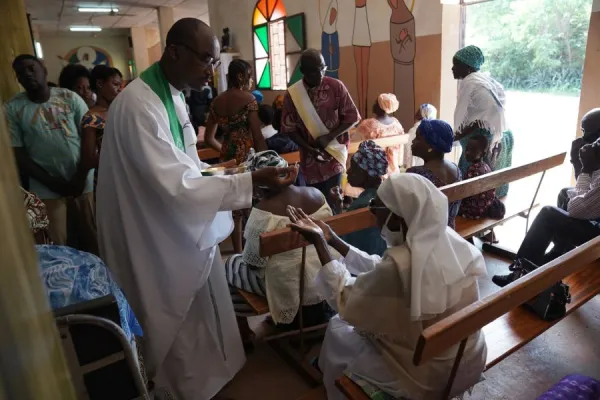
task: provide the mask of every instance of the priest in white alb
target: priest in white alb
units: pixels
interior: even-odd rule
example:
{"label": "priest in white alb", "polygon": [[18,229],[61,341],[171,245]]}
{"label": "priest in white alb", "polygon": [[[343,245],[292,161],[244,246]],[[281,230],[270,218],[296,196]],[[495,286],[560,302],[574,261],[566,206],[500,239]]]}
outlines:
{"label": "priest in white alb", "polygon": [[149,378],[154,379],[158,387],[169,387],[178,400],[207,400],[213,398],[243,365],[245,358],[225,277],[225,272],[218,246],[233,230],[231,210],[250,208],[253,185],[286,186],[296,179],[296,168],[268,168],[256,172],[227,176],[202,176],[201,171],[209,166],[199,160],[196,149],[196,136],[187,112],[182,92],[184,88],[201,89],[211,77],[220,55],[218,39],[206,24],[194,18],[185,18],[176,22],[168,33],[165,51],[160,61],[141,73],[112,103],[105,130],[100,160],[97,200],[97,220],[101,255],[128,299],[144,331],[144,361]]}

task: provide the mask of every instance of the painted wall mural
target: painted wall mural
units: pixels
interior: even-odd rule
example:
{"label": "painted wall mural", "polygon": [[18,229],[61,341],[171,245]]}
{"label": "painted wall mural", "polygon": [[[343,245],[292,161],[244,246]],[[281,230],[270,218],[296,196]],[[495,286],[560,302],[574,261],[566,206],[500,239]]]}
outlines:
{"label": "painted wall mural", "polygon": [[63,65],[72,64],[80,64],[91,70],[95,65],[102,65],[113,66],[112,58],[106,50],[93,46],[81,46],[71,50],[64,56],[58,56]]}
{"label": "painted wall mural", "polygon": [[[415,20],[413,13],[416,0],[387,0],[387,10],[373,0],[317,0],[321,27],[321,51],[328,67],[327,75],[339,79],[341,69],[346,80],[350,71],[355,78],[356,87],[353,93],[358,109],[363,117],[368,117],[371,112],[370,105],[374,93],[369,93],[369,75],[377,90],[383,89],[370,67],[382,72],[381,64],[371,64],[373,55],[381,56],[381,47],[373,49],[374,43],[389,39],[389,50],[391,57],[393,76],[390,86],[383,90],[395,93],[401,105],[396,117],[408,128],[414,123],[415,101],[415,84],[414,67],[417,36]],[[354,68],[348,66],[348,58],[341,59],[340,47],[351,45]],[[370,25],[370,17],[372,22],[381,20],[382,14],[389,16],[389,26],[380,24]],[[377,15],[370,16],[371,7]],[[427,0],[417,0],[421,3]]]}
{"label": "painted wall mural", "polygon": [[415,0],[411,0],[411,7],[409,8],[404,0],[387,0],[393,12],[390,19],[390,48],[394,64],[394,92],[400,103],[402,105],[396,113],[396,117],[406,126],[409,126],[406,121],[413,121],[414,117],[415,107],[414,63],[416,52],[416,36],[415,21],[412,11]]}
{"label": "painted wall mural", "polygon": [[352,43],[354,50],[354,55],[357,71],[357,88],[358,92],[357,99],[357,106],[361,115],[367,116],[367,107],[368,81],[370,53],[372,43],[368,17],[367,4],[367,0],[355,0],[355,7],[354,22],[352,38]]}
{"label": "painted wall mural", "polygon": [[[321,50],[327,66],[327,70],[326,75],[334,78],[339,79],[340,53],[339,34],[337,30],[337,24],[339,8],[338,4],[338,0],[318,0],[319,4],[319,10],[322,30],[321,43]],[[323,3],[327,5],[325,12],[321,13]]]}

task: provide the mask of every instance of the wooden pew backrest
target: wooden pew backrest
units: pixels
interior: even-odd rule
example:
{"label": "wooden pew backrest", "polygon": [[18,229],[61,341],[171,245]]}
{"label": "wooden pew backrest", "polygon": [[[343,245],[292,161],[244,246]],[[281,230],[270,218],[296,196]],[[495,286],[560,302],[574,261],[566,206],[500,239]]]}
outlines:
{"label": "wooden pew backrest", "polygon": [[[400,135],[374,139],[370,139],[383,148],[386,148],[403,144],[407,144],[409,140],[409,136],[407,134],[403,135]],[[208,160],[221,157],[220,156],[219,152],[211,148],[198,149],[198,155],[201,161]],[[290,165],[300,161],[300,156],[298,151],[281,155]],[[351,142],[349,145],[349,154],[357,153],[360,142]]]}
{"label": "wooden pew backrest", "polygon": [[[266,257],[310,245],[310,244],[303,239],[302,236],[294,232],[289,228],[285,228],[265,233],[260,236],[260,256]],[[362,210],[349,211],[349,212],[326,218],[323,220],[339,235],[343,235],[354,231],[354,224],[363,227],[368,227],[375,226],[376,222],[375,217],[370,212]],[[351,220],[351,225],[347,222]]]}
{"label": "wooden pew backrest", "polygon": [[420,365],[438,355],[484,327],[484,326],[531,299],[557,282],[585,267],[590,263],[600,258],[600,236],[545,265],[539,268],[491,295],[465,308],[424,330],[419,340],[413,359],[414,365]]}
{"label": "wooden pew backrest", "polygon": [[566,156],[566,152],[555,155],[533,162],[513,167],[501,169],[482,176],[469,179],[445,186],[441,190],[448,198],[448,202],[459,200],[502,186],[503,184],[512,182],[545,171],[563,164]]}
{"label": "wooden pew backrest", "polygon": [[[480,193],[547,170],[560,165],[564,162],[566,153],[561,153],[541,160],[499,170],[482,176],[459,182],[441,188],[442,192],[448,197],[449,201],[454,201]],[[299,248],[308,245],[299,235],[288,228],[285,228],[260,235],[260,254],[264,257]],[[364,208],[324,219],[339,236],[375,226],[375,219],[368,209]],[[377,140],[390,139],[392,138],[377,139]]]}

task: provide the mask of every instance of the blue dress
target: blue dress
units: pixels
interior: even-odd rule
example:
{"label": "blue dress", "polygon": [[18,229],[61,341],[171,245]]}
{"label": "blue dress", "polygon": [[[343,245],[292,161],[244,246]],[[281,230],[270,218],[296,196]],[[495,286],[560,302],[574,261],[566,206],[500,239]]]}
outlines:
{"label": "blue dress", "polygon": [[[412,167],[406,170],[407,173],[414,173],[422,176],[426,178],[432,182],[435,186],[439,188],[444,186],[444,183],[439,180],[426,166],[415,166],[417,167]],[[455,230],[455,219],[458,214],[460,208],[461,202],[460,200],[450,203],[449,202],[448,219],[448,226]],[[457,181],[461,181],[463,175],[459,168]]]}
{"label": "blue dress", "polygon": [[[387,249],[387,244],[381,237],[381,232],[379,228],[375,227],[371,227],[344,235],[341,239],[353,246],[371,255],[377,255],[382,256]],[[371,199],[375,198],[377,193],[377,189],[366,189],[353,201],[348,209],[348,211],[354,210],[367,207]]]}

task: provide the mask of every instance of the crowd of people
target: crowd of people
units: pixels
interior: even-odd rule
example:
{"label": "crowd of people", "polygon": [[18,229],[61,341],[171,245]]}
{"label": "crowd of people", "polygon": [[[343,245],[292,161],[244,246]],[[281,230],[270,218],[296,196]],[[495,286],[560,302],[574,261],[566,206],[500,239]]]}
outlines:
{"label": "crowd of people", "polygon": [[[192,18],[182,18],[169,30],[163,56],[123,90],[123,76],[118,69],[98,65],[91,71],[73,64],[63,68],[58,87],[50,86],[43,62],[31,55],[19,55],[12,66],[24,91],[5,104],[12,144],[22,179],[23,198],[40,259],[41,272],[53,307],[60,307],[99,295],[114,294],[119,303],[122,325],[135,346],[134,336],[144,337],[143,367],[148,377],[178,399],[213,399],[245,363],[243,344],[252,343],[253,334],[247,324],[248,306],[239,295],[239,289],[267,298],[272,320],[278,329],[297,329],[300,312],[305,325],[329,323],[318,362],[330,400],[342,398],[333,381],[345,374],[394,398],[434,398],[442,395],[457,347],[417,368],[411,358],[423,329],[479,300],[478,278],[487,275],[483,254],[455,231],[455,218],[503,218],[507,185],[451,204],[438,188],[510,166],[514,138],[505,121],[506,96],[501,84],[479,70],[486,59],[479,48],[470,45],[457,52],[453,60],[453,75],[460,82],[453,126],[438,118],[434,105],[424,103],[415,111],[415,124],[407,133],[393,114],[402,106],[393,94],[383,93],[376,99],[371,117],[362,119],[344,83],[325,74],[328,67],[319,50],[304,50],[299,63],[303,78],[268,106],[253,88],[252,65],[238,58],[228,66],[228,89],[216,97],[208,85],[219,62],[219,41],[207,24]],[[600,235],[600,108],[587,113],[581,122],[583,137],[574,141],[571,156],[578,184],[561,192],[557,207],[544,207],[531,226],[516,257],[541,265]],[[487,354],[484,333],[477,331],[469,338],[451,395],[458,396],[480,381]],[[300,278],[301,249],[263,258],[259,251],[259,235],[289,226],[313,245],[306,250],[304,278]],[[360,207],[371,211],[378,226],[339,237],[322,219]],[[205,176],[202,171],[212,166],[198,159],[198,127],[205,126],[205,144],[219,152],[219,166],[226,168],[246,164],[247,172],[229,175]],[[382,149],[372,139],[408,134],[408,145]],[[492,278],[501,287],[523,276],[516,259],[508,274]],[[56,274],[73,276],[70,295],[59,300]],[[231,233],[235,254],[223,260],[219,246]],[[299,151],[300,166],[289,165],[280,154]],[[463,149],[458,165],[446,157],[456,146]],[[101,290],[93,294],[83,290],[92,278]],[[347,154],[350,139],[361,142],[355,155]],[[305,285],[302,305],[299,296],[300,279]],[[60,270],[45,267],[60,264]]]}

